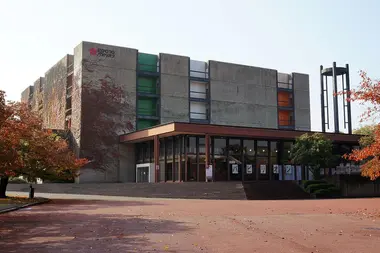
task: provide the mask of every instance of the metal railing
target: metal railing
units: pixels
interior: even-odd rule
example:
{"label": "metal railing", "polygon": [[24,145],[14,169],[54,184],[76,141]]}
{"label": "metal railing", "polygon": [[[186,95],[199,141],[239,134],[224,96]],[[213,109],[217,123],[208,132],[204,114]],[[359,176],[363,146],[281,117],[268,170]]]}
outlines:
{"label": "metal railing", "polygon": [[190,119],[201,120],[208,120],[208,115],[207,111],[206,113],[193,112],[190,112]]}
{"label": "metal railing", "polygon": [[278,88],[289,89],[293,89],[293,85],[290,83],[278,82],[277,86]]}
{"label": "metal railing", "polygon": [[287,100],[282,100],[278,101],[278,106],[283,107],[293,107],[293,103],[292,99],[288,99],[290,100],[285,101]]}
{"label": "metal railing", "polygon": [[158,64],[154,65],[150,64],[146,64],[138,63],[138,71],[148,72],[157,73],[159,72],[159,68]]}
{"label": "metal railing", "polygon": [[208,92],[206,91],[207,92],[191,91],[190,89],[190,98],[196,98],[203,99],[207,99],[208,96],[207,95]]}
{"label": "metal railing", "polygon": [[157,112],[153,110],[142,108],[138,108],[137,113],[139,114],[137,115],[146,116],[153,116],[153,117],[157,116]]}
{"label": "metal railing", "polygon": [[279,126],[283,126],[290,127],[294,126],[294,122],[295,124],[294,120],[279,120]]}
{"label": "metal railing", "polygon": [[157,94],[157,90],[156,87],[149,86],[145,85],[141,85],[139,84],[137,88],[137,91],[140,92],[152,94]]}
{"label": "metal railing", "polygon": [[205,79],[209,79],[209,75],[208,70],[203,71],[191,70],[190,71],[190,77],[200,78]]}

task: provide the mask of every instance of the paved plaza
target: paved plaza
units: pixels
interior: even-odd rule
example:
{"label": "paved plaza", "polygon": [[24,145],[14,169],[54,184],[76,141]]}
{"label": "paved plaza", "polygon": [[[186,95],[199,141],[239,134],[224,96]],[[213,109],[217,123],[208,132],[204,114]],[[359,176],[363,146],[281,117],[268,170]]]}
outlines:
{"label": "paved plaza", "polygon": [[196,252],[317,252],[340,252],[344,253],[355,252],[379,252],[380,244],[380,199],[303,200],[265,201],[210,200],[143,199],[116,197],[111,198],[92,196],[77,201],[78,195],[56,195],[49,196],[55,198],[49,203],[0,215],[0,230],[1,252],[13,253],[20,252],[36,253],[55,252]]}

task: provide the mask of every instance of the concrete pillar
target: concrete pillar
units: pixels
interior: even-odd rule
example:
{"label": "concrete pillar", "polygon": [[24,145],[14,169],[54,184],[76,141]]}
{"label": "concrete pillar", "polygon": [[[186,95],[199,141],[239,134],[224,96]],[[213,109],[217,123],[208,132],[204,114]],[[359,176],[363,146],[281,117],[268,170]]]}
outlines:
{"label": "concrete pillar", "polygon": [[[205,171],[205,173],[210,163],[210,138],[209,134],[206,134],[205,137],[205,166],[206,166]],[[208,182],[207,176],[206,175],[206,180],[204,181]]]}
{"label": "concrete pillar", "polygon": [[159,143],[159,139],[157,134],[155,137],[154,135],[154,161],[155,177],[155,181],[156,183],[159,182],[159,176],[160,172],[159,163],[159,150],[160,152]]}

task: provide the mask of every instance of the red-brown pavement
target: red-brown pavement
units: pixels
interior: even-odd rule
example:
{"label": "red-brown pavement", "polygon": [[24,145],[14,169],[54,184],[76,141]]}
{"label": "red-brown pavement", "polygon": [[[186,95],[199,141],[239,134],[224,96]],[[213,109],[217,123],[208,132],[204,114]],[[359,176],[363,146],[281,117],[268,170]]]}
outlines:
{"label": "red-brown pavement", "polygon": [[174,200],[148,199],[111,201],[97,200],[67,200],[53,200],[49,203],[10,213],[0,215],[0,252],[8,253],[19,252],[37,253],[52,252],[192,252],[319,252],[325,253],[332,252],[364,252],[380,252],[380,199],[305,200],[265,201],[201,200]]}

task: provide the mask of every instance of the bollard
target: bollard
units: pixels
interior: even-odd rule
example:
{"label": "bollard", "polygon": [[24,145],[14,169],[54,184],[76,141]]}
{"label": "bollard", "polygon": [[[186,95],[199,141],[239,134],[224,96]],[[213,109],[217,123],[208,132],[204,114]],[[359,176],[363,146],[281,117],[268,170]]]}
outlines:
{"label": "bollard", "polygon": [[32,185],[30,185],[29,198],[32,199],[34,198],[34,189]]}

